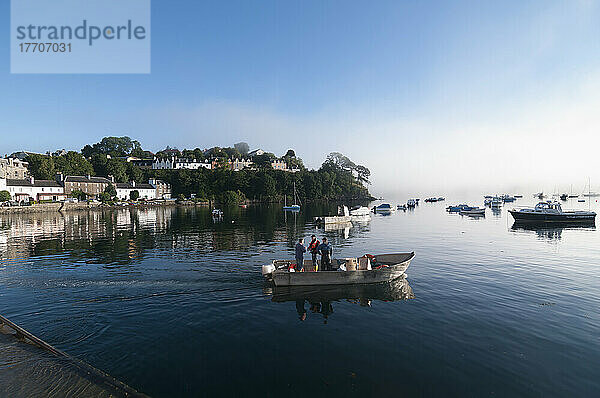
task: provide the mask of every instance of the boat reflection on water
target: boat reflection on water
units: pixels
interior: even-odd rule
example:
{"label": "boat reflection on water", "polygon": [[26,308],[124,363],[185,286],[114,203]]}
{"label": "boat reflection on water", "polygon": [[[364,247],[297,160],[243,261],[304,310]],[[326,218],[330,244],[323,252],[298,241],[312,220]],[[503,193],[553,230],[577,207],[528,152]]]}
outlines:
{"label": "boat reflection on water", "polygon": [[511,228],[512,232],[532,233],[536,233],[539,239],[554,241],[560,240],[562,237],[563,230],[582,230],[595,231],[595,224],[585,224],[577,223],[571,224],[567,223],[555,224],[537,224],[514,222]]}
{"label": "boat reflection on water", "polygon": [[277,303],[290,302],[296,302],[296,310],[301,321],[305,320],[307,316],[306,304],[312,313],[318,313],[322,315],[325,323],[333,312],[333,302],[345,301],[356,304],[362,307],[370,307],[374,300],[386,302],[406,300],[416,297],[405,276],[387,283],[375,284],[351,285],[311,286],[269,286],[264,289],[264,294],[272,296],[272,301]]}
{"label": "boat reflection on water", "polygon": [[491,211],[494,217],[496,218],[500,218],[502,214],[502,209],[499,207],[491,207]]}

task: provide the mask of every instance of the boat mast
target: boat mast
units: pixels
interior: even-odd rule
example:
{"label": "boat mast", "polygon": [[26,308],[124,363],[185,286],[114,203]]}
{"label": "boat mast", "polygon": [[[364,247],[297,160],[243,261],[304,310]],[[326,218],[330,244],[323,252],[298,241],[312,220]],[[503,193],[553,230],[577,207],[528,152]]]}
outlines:
{"label": "boat mast", "polygon": [[294,205],[297,205],[297,201],[296,190],[295,181],[293,182],[294,196]]}

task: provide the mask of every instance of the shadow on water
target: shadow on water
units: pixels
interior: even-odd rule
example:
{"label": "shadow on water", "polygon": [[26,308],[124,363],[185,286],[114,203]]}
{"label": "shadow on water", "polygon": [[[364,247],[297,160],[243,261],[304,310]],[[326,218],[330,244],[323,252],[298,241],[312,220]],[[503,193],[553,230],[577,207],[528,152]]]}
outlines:
{"label": "shadow on water", "polygon": [[322,313],[325,320],[333,313],[333,302],[345,301],[351,303],[357,304],[362,307],[371,307],[372,301],[391,302],[416,298],[406,277],[394,280],[388,283],[374,284],[344,285],[316,286],[285,286],[279,287],[270,285],[263,288],[263,294],[272,297],[271,301],[276,303],[295,302],[299,318],[304,321],[307,315],[305,304],[309,305],[311,313]]}
{"label": "shadow on water", "polygon": [[595,224],[568,223],[556,224],[538,224],[514,222],[511,228],[511,232],[522,233],[535,233],[540,240],[557,241],[562,238],[563,231],[580,230],[595,231]]}

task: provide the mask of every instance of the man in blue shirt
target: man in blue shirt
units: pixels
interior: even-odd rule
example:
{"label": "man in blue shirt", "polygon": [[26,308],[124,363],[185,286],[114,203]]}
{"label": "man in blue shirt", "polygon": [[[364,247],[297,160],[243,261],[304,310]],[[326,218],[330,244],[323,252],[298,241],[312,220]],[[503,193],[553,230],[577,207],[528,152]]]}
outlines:
{"label": "man in blue shirt", "polygon": [[321,270],[323,271],[327,271],[331,270],[331,265],[332,247],[328,242],[327,238],[323,238],[323,242],[319,247],[319,254],[321,254]]}
{"label": "man in blue shirt", "polygon": [[300,238],[298,243],[296,244],[295,249],[296,269],[297,273],[303,271],[303,258],[305,251],[306,253],[306,248],[303,244],[303,240],[304,239]]}

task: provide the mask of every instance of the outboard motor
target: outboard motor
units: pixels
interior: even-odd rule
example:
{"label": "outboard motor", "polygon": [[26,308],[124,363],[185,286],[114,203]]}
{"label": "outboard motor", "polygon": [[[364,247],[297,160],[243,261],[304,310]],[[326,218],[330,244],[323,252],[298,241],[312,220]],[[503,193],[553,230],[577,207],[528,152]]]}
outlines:
{"label": "outboard motor", "polygon": [[273,264],[269,264],[267,265],[263,265],[262,268],[262,275],[266,278],[271,278],[272,273],[274,272],[276,268],[275,267]]}

